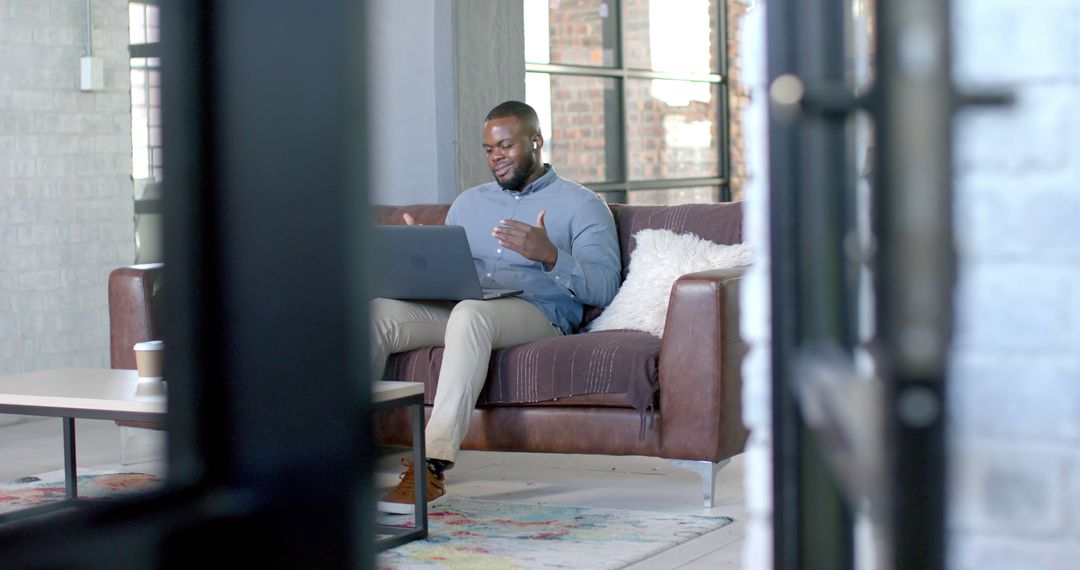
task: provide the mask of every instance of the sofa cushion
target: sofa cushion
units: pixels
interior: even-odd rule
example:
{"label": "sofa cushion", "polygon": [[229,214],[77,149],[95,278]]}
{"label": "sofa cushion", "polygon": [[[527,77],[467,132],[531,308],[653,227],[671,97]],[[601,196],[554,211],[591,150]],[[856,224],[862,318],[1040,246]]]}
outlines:
{"label": "sofa cushion", "polygon": [[629,329],[645,331],[659,337],[663,335],[671,289],[675,281],[684,274],[749,265],[752,260],[751,248],[745,243],[721,245],[700,238],[692,234],[679,234],[664,229],[645,229],[636,233],[637,246],[631,255],[629,275],[610,304],[597,319],[591,323],[589,330],[594,331]]}
{"label": "sofa cushion", "polygon": [[[550,338],[494,351],[490,362],[487,380],[478,400],[479,406],[540,402],[584,394],[626,394],[624,406],[643,412],[653,406],[658,385],[658,368],[660,340],[647,333],[635,331],[607,331]],[[443,351],[443,347],[428,347],[390,356],[383,379],[425,382],[425,402],[433,403]]]}

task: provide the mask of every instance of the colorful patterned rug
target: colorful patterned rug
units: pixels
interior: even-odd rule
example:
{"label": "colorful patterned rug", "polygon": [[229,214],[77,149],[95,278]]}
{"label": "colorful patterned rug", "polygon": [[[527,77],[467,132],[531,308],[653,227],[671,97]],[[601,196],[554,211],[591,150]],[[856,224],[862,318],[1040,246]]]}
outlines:
{"label": "colorful patterned rug", "polygon": [[[551,505],[509,503],[483,500],[451,498],[432,508],[429,517],[429,535],[426,540],[416,541],[379,553],[377,568],[388,570],[423,569],[452,569],[621,568],[732,523],[731,518],[665,514],[650,512]],[[386,519],[405,526],[412,523],[411,516]]]}
{"label": "colorful patterned rug", "polygon": [[[23,477],[0,484],[0,515],[28,507],[46,504],[63,500],[65,496],[64,475],[62,469],[35,476]],[[141,473],[118,473],[96,472],[80,469],[80,474],[77,478],[79,497],[87,499],[96,499],[152,490],[161,483],[161,479],[153,475]]]}

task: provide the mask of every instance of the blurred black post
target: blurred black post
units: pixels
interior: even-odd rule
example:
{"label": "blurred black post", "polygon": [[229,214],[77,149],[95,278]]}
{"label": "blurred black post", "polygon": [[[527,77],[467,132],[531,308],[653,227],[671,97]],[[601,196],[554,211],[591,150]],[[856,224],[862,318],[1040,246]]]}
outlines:
{"label": "blurred black post", "polygon": [[373,566],[371,469],[365,292],[366,192],[363,143],[365,29],[362,2],[334,0],[312,3],[283,0],[162,0],[164,147],[166,340],[168,351],[170,477],[166,492],[104,504],[0,529],[0,568],[188,568],[192,567],[361,568]]}

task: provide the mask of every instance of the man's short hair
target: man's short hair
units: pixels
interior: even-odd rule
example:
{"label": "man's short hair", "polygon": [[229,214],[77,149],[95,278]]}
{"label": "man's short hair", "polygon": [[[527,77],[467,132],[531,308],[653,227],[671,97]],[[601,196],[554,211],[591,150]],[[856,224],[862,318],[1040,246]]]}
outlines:
{"label": "man's short hair", "polygon": [[513,117],[526,124],[531,127],[534,132],[539,133],[539,121],[538,116],[534,108],[527,104],[519,101],[511,100],[499,104],[488,113],[484,120],[486,122],[492,120]]}

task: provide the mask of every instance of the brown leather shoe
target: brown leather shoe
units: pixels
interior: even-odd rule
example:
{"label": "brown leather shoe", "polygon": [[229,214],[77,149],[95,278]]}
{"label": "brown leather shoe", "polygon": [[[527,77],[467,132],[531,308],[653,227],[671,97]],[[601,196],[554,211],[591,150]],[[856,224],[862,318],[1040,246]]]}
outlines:
{"label": "brown leather shoe", "polygon": [[[412,514],[415,506],[415,472],[413,463],[406,459],[402,459],[402,463],[406,466],[406,471],[400,475],[401,480],[397,486],[386,494],[377,504],[378,510],[386,513],[399,514]],[[429,507],[441,501],[445,495],[445,479],[443,475],[436,476],[431,470],[425,467],[423,471],[426,476],[426,499]]]}

